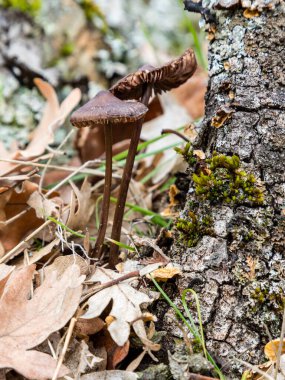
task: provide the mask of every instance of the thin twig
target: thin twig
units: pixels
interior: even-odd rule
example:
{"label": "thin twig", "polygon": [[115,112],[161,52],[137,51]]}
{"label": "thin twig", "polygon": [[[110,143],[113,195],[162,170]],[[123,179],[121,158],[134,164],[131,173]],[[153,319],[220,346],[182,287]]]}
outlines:
{"label": "thin twig", "polygon": [[[48,220],[45,222],[40,226],[24,239],[19,243],[5,255],[1,258],[0,259],[0,264],[3,263],[7,262],[7,260],[11,259],[17,252],[22,247],[39,232],[47,226],[52,223],[54,222],[50,220]],[[64,207],[62,211],[63,212],[64,212],[70,208],[69,204],[68,206]]]}
{"label": "thin twig", "polygon": [[[23,161],[19,160],[9,159],[0,158],[0,162],[5,162],[19,164],[19,166],[30,166],[42,168],[46,168],[47,164],[42,164],[37,162],[29,161]],[[81,173],[86,174],[95,175],[99,177],[104,177],[105,173],[104,172],[97,169],[93,169],[85,168],[81,172]],[[68,166],[49,165],[50,170],[51,169],[60,170],[70,172],[72,172],[78,169],[77,167],[71,166],[66,167]],[[121,178],[121,176],[114,174],[113,173],[113,178],[117,178],[117,179]],[[100,161],[99,159],[98,164],[102,164],[101,159]],[[97,160],[94,160],[95,164]]]}
{"label": "thin twig", "polygon": [[65,340],[61,354],[58,360],[57,366],[54,373],[52,380],[56,380],[58,376],[60,369],[61,365],[62,366],[65,355],[71,338],[74,328],[75,324],[77,321],[77,319],[76,318],[72,318],[70,322]]}
{"label": "thin twig", "polygon": [[98,285],[90,289],[89,290],[88,294],[87,294],[81,299],[81,303],[85,301],[87,299],[92,295],[102,290],[112,286],[118,284],[122,281],[135,277],[139,277],[139,271],[133,271],[121,276],[121,277],[118,278],[105,283],[101,285]]}
{"label": "thin twig", "polygon": [[191,141],[185,136],[185,135],[180,132],[176,130],[170,129],[162,129],[161,133],[162,135],[165,134],[174,134],[176,135],[188,143],[189,142]]}
{"label": "thin twig", "polygon": [[42,170],[42,175],[40,179],[39,186],[39,191],[41,194],[42,190],[42,187],[44,180],[45,175],[47,171],[48,167],[50,167],[50,164],[52,160],[55,156],[65,144],[67,141],[71,136],[74,132],[74,129],[72,129],[65,137],[61,143],[53,153],[52,151],[52,154],[47,163],[43,171]]}
{"label": "thin twig", "polygon": [[[45,198],[48,198],[53,192],[57,190],[73,177],[76,174],[80,172],[83,172],[84,168],[90,164],[93,164],[93,161],[88,161],[78,168],[75,169],[69,176],[65,178],[61,181],[55,186],[51,189],[45,194]],[[28,207],[24,210],[20,212],[20,213],[9,219],[4,222],[4,225],[7,225],[13,222],[19,218],[31,209],[31,206],[26,206]],[[1,158],[0,160],[1,162]]]}

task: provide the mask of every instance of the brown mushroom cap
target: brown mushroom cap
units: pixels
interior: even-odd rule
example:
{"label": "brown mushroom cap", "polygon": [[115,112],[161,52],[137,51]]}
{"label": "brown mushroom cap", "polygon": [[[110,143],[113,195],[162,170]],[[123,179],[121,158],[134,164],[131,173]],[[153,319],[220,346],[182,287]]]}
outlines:
{"label": "brown mushroom cap", "polygon": [[134,101],[123,101],[117,98],[108,91],[100,91],[97,95],[80,108],[73,113],[70,119],[71,122],[74,126],[79,128],[84,127],[93,127],[103,125],[128,124],[133,123],[143,118],[149,109],[140,102]]}
{"label": "brown mushroom cap", "polygon": [[182,56],[169,62],[161,67],[155,68],[149,65],[146,65],[142,67],[137,71],[123,78],[111,87],[110,91],[117,97],[121,99],[140,99],[144,92],[145,88],[148,84],[152,84],[155,95],[164,91],[168,91],[179,86],[188,80],[196,70],[197,64],[194,52],[192,49],[187,49]]}

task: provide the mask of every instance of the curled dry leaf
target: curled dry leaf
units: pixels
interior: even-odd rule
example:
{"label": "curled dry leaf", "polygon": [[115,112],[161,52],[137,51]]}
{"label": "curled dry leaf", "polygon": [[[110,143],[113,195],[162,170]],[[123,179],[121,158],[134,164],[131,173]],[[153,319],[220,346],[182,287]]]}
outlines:
{"label": "curled dry leaf", "polygon": [[[266,356],[270,361],[275,362],[276,362],[278,350],[280,342],[280,339],[276,339],[269,342],[265,345],[264,352]],[[285,338],[282,344],[282,349],[281,353],[284,354],[285,354]]]}
{"label": "curled dry leaf", "polygon": [[19,218],[7,225],[5,222],[19,214],[27,208],[27,202],[33,192],[38,189],[38,185],[29,181],[24,181],[19,187],[13,188],[0,195],[0,208],[1,212],[0,217],[0,241],[3,247],[4,252],[11,250],[15,246],[31,231],[42,225],[43,221],[37,217],[34,209],[29,210]]}
{"label": "curled dry leaf", "polygon": [[55,90],[49,83],[38,78],[34,80],[39,90],[46,99],[47,103],[40,123],[33,133],[32,139],[27,148],[19,153],[24,157],[35,157],[43,154],[47,146],[54,141],[54,132],[59,126],[63,124],[68,115],[79,102],[81,98],[81,91],[77,89],[72,90],[65,100],[59,105],[58,99]]}
{"label": "curled dry leaf", "polygon": [[201,160],[204,160],[206,157],[205,153],[201,150],[195,150],[194,149],[193,154]]}
{"label": "curled dry leaf", "polygon": [[27,204],[35,210],[37,218],[42,219],[44,219],[49,216],[58,216],[58,212],[59,204],[54,201],[55,200],[45,198],[43,195],[38,192],[40,191],[34,191],[30,196],[27,202]]}
{"label": "curled dry leaf", "polygon": [[[60,238],[56,238],[48,244],[41,248],[41,249],[34,251],[29,251],[28,264],[33,264],[37,262],[46,256],[53,253],[53,249],[57,246],[58,246],[60,242]],[[18,269],[22,268],[27,265],[26,258],[24,257],[20,257],[16,259],[15,267]]]}
{"label": "curled dry leaf", "polygon": [[[42,343],[51,333],[60,329],[68,322],[74,313],[78,306],[82,290],[81,284],[85,278],[80,275],[79,269],[77,265],[70,266],[59,279],[55,271],[48,276],[40,287],[36,289],[32,299],[29,299],[30,292],[35,269],[33,264],[22,269],[12,272],[6,284],[0,300],[0,368],[12,368],[27,378],[41,380],[51,378],[56,367],[56,362],[51,356],[41,352],[30,349]],[[60,376],[66,375],[69,371],[66,367],[62,366]]]}
{"label": "curled dry leaf", "polygon": [[157,269],[152,272],[152,277],[154,277],[157,281],[164,282],[178,275],[181,275],[181,271],[177,268],[173,267],[164,267],[166,268],[161,268]]}
{"label": "curled dry leaf", "polygon": [[[71,343],[68,351],[65,357],[65,363],[70,370],[72,371],[74,380],[80,380],[82,374],[91,370],[95,371],[96,370],[101,367],[102,363],[105,360],[93,354],[93,348],[90,343],[90,348],[84,340],[78,341],[75,338]],[[103,369],[107,368],[104,365]]]}
{"label": "curled dry leaf", "polygon": [[[88,300],[88,311],[81,318],[92,318],[100,316],[103,311],[109,304],[112,300],[112,307],[110,312],[110,316],[114,317],[114,321],[107,327],[113,340],[120,346],[124,345],[128,338],[130,330],[130,323],[137,319],[142,317],[142,313],[139,306],[143,303],[150,303],[151,299],[145,294],[134,289],[131,285],[132,279],[128,279],[116,284],[115,284],[99,291]],[[123,275],[111,270],[103,268],[96,268],[95,272],[90,280],[95,282],[99,282],[103,285],[122,276]]]}
{"label": "curled dry leaf", "polygon": [[[17,186],[16,186],[1,194],[0,195],[0,231],[1,257],[6,252],[12,249],[32,231],[39,227],[44,221],[45,213],[54,212],[58,206],[56,202],[60,199],[54,197],[55,193],[51,194],[52,199],[48,199],[44,200],[38,192],[38,185],[30,181],[25,181]],[[23,248],[18,252],[15,255],[21,252]],[[30,204],[33,208],[28,208]],[[13,222],[9,222],[11,218]]]}
{"label": "curled dry leaf", "polygon": [[79,230],[85,228],[93,212],[95,207],[95,203],[91,196],[92,193],[91,186],[87,179],[83,183],[80,190],[72,183],[73,192],[71,197],[70,206],[70,210],[66,224],[70,228],[75,230]]}
{"label": "curled dry leaf", "polygon": [[95,318],[88,319],[84,319],[80,318],[78,319],[75,326],[74,331],[78,336],[85,337],[89,335],[95,334],[103,329],[105,325],[104,321],[100,318],[99,317],[95,317]]}

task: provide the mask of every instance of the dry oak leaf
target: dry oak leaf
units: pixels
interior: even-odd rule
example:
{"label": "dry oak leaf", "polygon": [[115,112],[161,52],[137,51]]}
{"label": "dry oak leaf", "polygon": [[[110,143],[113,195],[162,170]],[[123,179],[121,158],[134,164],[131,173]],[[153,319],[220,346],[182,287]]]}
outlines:
{"label": "dry oak leaf", "polygon": [[39,193],[39,191],[35,190],[30,196],[27,202],[27,204],[35,210],[37,218],[41,219],[45,219],[49,216],[58,216],[59,214],[58,210],[59,208],[59,204],[54,201],[55,200],[45,198],[43,194]]}
{"label": "dry oak leaf", "polygon": [[[276,339],[269,342],[265,345],[264,350],[265,356],[271,361],[276,363],[278,350],[279,349],[280,339]],[[284,338],[282,345],[282,347],[281,354],[285,354],[285,340]]]}
{"label": "dry oak leaf", "polygon": [[[131,285],[131,282],[135,279],[128,279],[119,283],[100,290],[88,300],[88,311],[80,318],[92,318],[100,316],[101,314],[111,301],[113,302],[111,310],[109,314],[114,317],[114,321],[108,326],[108,330],[112,338],[119,346],[123,346],[128,339],[130,332],[130,323],[142,317],[142,313],[139,306],[143,303],[150,303],[152,300],[145,294],[134,289]],[[97,268],[89,281],[99,282],[103,285],[122,276],[122,274],[105,268]]]}
{"label": "dry oak leaf", "polygon": [[40,226],[44,222],[37,217],[34,209],[29,210],[20,217],[7,225],[5,222],[19,214],[27,208],[27,202],[33,192],[38,189],[38,185],[30,181],[25,181],[20,185],[11,189],[0,195],[0,241],[3,248],[3,252],[7,252],[13,248],[26,236],[33,230]]}
{"label": "dry oak leaf", "polygon": [[91,184],[86,179],[83,183],[80,190],[71,182],[73,190],[71,197],[70,206],[70,210],[66,224],[70,228],[75,230],[79,230],[85,228],[93,212],[95,207],[95,203],[91,196],[92,192]]}
{"label": "dry oak leaf", "polygon": [[34,157],[43,154],[47,146],[54,142],[54,132],[59,126],[63,124],[68,115],[79,102],[81,98],[81,91],[78,89],[74,89],[64,100],[61,104],[59,104],[56,92],[52,86],[48,83],[37,77],[34,81],[39,90],[46,99],[47,103],[40,123],[33,133],[32,139],[26,149],[20,152],[23,157]]}
{"label": "dry oak leaf", "polygon": [[[79,267],[76,265],[70,266],[59,280],[55,271],[48,276],[40,287],[35,290],[32,299],[29,299],[30,292],[35,269],[35,265],[31,265],[22,269],[12,272],[7,282],[0,299],[0,368],[12,368],[27,378],[41,380],[50,379],[53,375],[57,362],[50,355],[34,350],[29,350],[40,344],[52,333],[60,329],[70,320],[77,308],[79,303],[82,291],[82,283],[85,276],[80,276]],[[66,367],[61,366],[60,376],[66,375],[69,371]]]}

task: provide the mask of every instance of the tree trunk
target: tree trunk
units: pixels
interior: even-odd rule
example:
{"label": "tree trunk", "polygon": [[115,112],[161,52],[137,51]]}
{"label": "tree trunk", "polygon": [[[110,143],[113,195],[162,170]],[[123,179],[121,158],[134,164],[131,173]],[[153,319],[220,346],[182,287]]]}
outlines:
{"label": "tree trunk", "polygon": [[[263,7],[259,3],[259,10],[250,11],[239,6],[231,10],[212,10],[216,19],[215,31],[211,28],[209,50],[209,82],[206,97],[206,113],[196,148],[204,150],[207,158],[213,158],[214,151],[225,155],[223,160],[236,154],[240,159],[240,168],[235,169],[234,180],[241,170],[243,179],[247,180],[250,174],[255,195],[239,196],[242,192],[239,188],[236,196],[225,194],[216,185],[217,197],[209,190],[198,196],[201,173],[210,176],[208,161],[190,168],[191,182],[186,204],[181,217],[184,221],[178,228],[178,241],[173,250],[173,259],[183,267],[183,277],[179,282],[179,289],[192,288],[198,293],[202,307],[202,312],[208,350],[221,365],[228,379],[239,379],[242,371],[241,365],[233,359],[238,358],[253,363],[264,362],[263,347],[268,341],[279,336],[285,297],[285,220],[284,216],[285,198],[285,17],[284,5],[280,4],[273,9]],[[199,178],[193,181],[194,171]],[[229,172],[224,167],[224,175]],[[196,231],[192,231],[196,222]]]}

